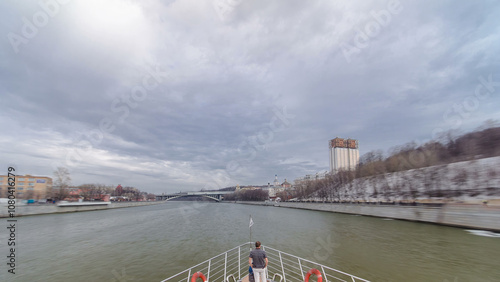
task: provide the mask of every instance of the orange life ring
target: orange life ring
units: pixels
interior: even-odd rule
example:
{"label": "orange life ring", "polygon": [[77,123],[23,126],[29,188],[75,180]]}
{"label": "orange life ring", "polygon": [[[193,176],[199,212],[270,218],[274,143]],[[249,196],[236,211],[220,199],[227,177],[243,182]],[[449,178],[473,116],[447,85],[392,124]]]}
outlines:
{"label": "orange life ring", "polygon": [[322,282],[322,276],[319,270],[312,268],[314,269],[309,270],[306,275],[305,278],[304,282],[308,282],[311,275],[314,274],[317,276],[317,280],[318,282]]}
{"label": "orange life ring", "polygon": [[200,278],[204,281],[202,282],[206,282],[207,280],[205,276],[200,272],[195,272],[197,273],[193,274],[191,281],[192,282],[196,282],[197,279]]}

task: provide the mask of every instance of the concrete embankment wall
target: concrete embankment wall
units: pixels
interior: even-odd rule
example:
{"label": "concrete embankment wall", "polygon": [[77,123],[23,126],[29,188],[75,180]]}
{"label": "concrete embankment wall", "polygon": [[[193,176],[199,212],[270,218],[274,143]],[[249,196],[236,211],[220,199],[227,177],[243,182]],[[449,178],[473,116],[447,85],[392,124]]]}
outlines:
{"label": "concrete embankment wall", "polygon": [[[109,205],[101,206],[80,206],[60,207],[56,205],[52,204],[38,205],[20,205],[15,207],[15,217],[21,216],[42,214],[61,213],[88,211],[108,209],[117,208],[123,208],[140,206],[149,205],[160,204],[164,202],[116,202]],[[7,206],[2,205],[0,208],[0,217],[8,217],[8,210]]]}
{"label": "concrete embankment wall", "polygon": [[[440,207],[416,206],[380,205],[350,204],[310,203],[303,203],[282,202],[273,204],[276,207],[281,207],[312,210],[333,212],[380,217],[421,222],[453,226],[467,228],[488,230],[500,232],[500,207],[495,207],[480,205],[454,204],[447,204]],[[243,204],[270,205],[270,203],[258,202],[237,202]]]}

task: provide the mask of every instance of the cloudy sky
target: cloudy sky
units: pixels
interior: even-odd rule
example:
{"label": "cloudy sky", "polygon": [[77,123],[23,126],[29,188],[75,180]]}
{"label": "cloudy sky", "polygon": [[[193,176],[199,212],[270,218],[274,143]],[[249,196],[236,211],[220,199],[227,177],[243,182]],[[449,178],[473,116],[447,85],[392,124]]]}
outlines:
{"label": "cloudy sky", "polygon": [[52,176],[56,167],[68,167],[75,185],[86,183],[132,186],[154,193],[208,189],[240,184],[268,184],[278,174],[280,181],[328,170],[328,140],[337,137],[359,139],[360,154],[379,149],[386,152],[392,147],[413,141],[420,144],[450,131],[465,132],[480,127],[487,119],[500,120],[500,6],[497,1],[354,1],[298,0],[266,1],[262,0],[94,1],[0,1],[0,127],[0,161],[5,172],[9,165],[16,165],[19,174]]}

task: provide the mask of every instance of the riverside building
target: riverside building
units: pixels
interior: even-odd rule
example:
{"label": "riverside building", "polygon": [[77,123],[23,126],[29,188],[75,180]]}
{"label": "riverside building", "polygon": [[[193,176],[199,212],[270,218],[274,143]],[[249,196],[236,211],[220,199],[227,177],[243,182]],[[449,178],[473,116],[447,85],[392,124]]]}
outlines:
{"label": "riverside building", "polygon": [[344,139],[338,137],[329,141],[330,157],[330,172],[335,173],[341,170],[352,170],[356,167],[359,162],[359,157],[358,140],[352,139]]}
{"label": "riverside building", "polygon": [[[17,175],[15,178],[15,184],[16,198],[23,199],[33,199],[37,200],[41,199],[45,199],[50,196],[50,193],[52,189],[52,178],[43,176],[21,175]],[[8,175],[0,175],[0,197],[7,198],[8,188]]]}

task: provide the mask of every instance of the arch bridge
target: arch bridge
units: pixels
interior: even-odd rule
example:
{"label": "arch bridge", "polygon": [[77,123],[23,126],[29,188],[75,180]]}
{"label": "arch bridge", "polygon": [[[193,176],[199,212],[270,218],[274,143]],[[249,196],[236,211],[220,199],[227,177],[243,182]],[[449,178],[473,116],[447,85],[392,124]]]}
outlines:
{"label": "arch bridge", "polygon": [[168,201],[174,199],[186,197],[203,197],[214,200],[218,202],[220,202],[223,198],[225,194],[230,194],[234,192],[235,191],[201,191],[199,192],[183,192],[171,194],[168,194],[156,195],[156,200],[159,201]]}

